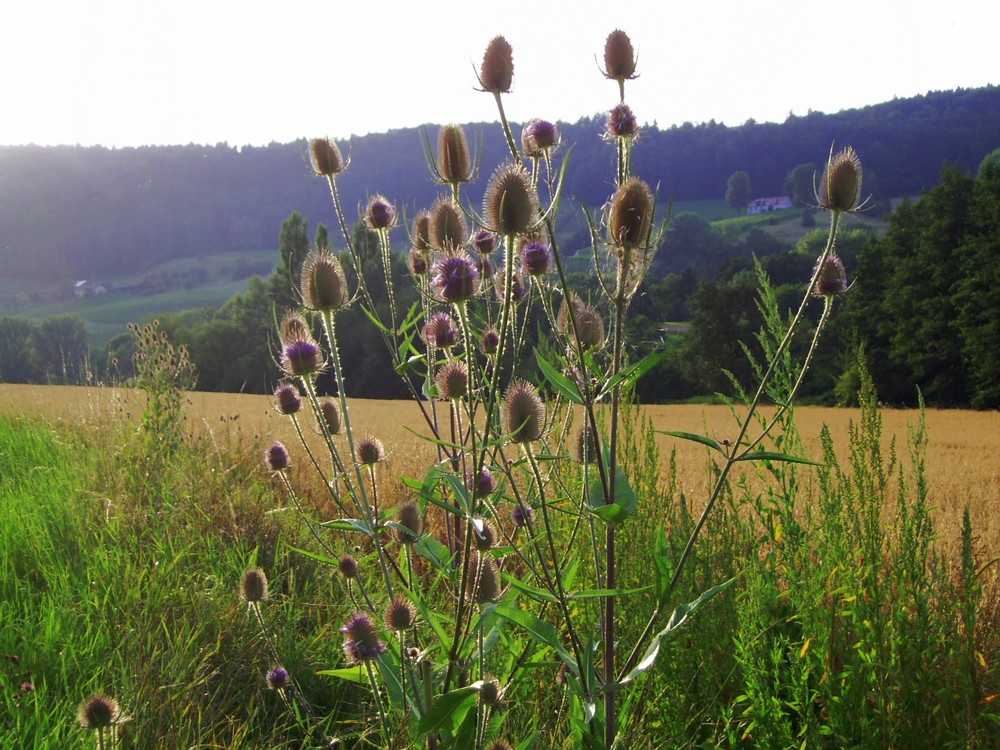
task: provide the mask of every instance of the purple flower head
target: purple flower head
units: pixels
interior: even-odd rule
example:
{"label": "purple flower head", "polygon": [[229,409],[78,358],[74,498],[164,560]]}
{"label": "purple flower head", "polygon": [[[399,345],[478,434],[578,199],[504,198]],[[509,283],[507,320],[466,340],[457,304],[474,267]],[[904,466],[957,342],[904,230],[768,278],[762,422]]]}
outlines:
{"label": "purple flower head", "polygon": [[323,366],[322,358],[319,346],[312,340],[305,338],[301,338],[289,342],[283,349],[281,360],[281,366],[288,375],[305,377],[320,371]]}
{"label": "purple flower head", "polygon": [[290,461],[289,455],[284,445],[280,442],[276,442],[266,450],[265,456],[266,462],[273,471],[282,471],[288,468]]}
{"label": "purple flower head", "polygon": [[298,390],[295,385],[286,381],[282,381],[277,387],[274,392],[275,400],[275,407],[280,414],[287,415],[291,415],[297,413],[301,408],[302,402]]}
{"label": "purple flower head", "polygon": [[428,263],[426,255],[422,252],[416,249],[411,249],[408,258],[408,262],[411,273],[416,276],[424,276],[428,271]]}
{"label": "purple flower head", "polygon": [[29,681],[23,681],[20,686],[20,690],[23,692],[34,692],[36,689],[33,683]]}
{"label": "purple flower head", "polygon": [[283,688],[289,683],[289,675],[286,669],[281,666],[275,666],[266,673],[266,680],[269,687],[274,690],[278,690]]}
{"label": "purple flower head", "polygon": [[480,254],[487,255],[493,252],[496,246],[496,238],[493,233],[485,229],[481,229],[473,236],[472,243],[476,251]]}
{"label": "purple flower head", "polygon": [[467,487],[471,490],[476,498],[484,498],[493,493],[496,487],[494,475],[488,467],[483,467],[480,472],[477,480],[473,479],[471,472],[467,475],[466,482]]}
{"label": "purple flower head", "polygon": [[607,135],[611,138],[635,138],[638,134],[638,127],[636,118],[630,107],[624,103],[620,103],[610,110],[607,122]]}
{"label": "purple flower head", "polygon": [[395,225],[396,213],[394,206],[382,195],[377,194],[370,199],[366,210],[365,221],[369,228],[373,230],[388,229]]}
{"label": "purple flower head", "polygon": [[499,347],[499,334],[495,327],[489,326],[483,333],[480,344],[480,348],[483,353],[487,355],[492,355],[496,353]]}
{"label": "purple flower head", "polygon": [[341,629],[341,633],[345,636],[343,648],[350,663],[356,664],[377,659],[386,649],[385,644],[380,641],[374,622],[370,616],[363,612],[357,612],[349,618]]}
{"label": "purple flower head", "polygon": [[[520,271],[515,271],[513,274],[511,290],[511,300],[514,304],[520,302],[526,295],[526,290],[523,278]],[[505,300],[504,288],[505,282],[505,273],[500,271],[495,274],[496,289],[498,298],[502,304]]]}
{"label": "purple flower head", "polygon": [[522,147],[525,155],[531,158],[537,158],[543,156],[545,152],[556,148],[560,142],[560,135],[557,126],[549,121],[534,119],[525,125],[521,137]]}
{"label": "purple flower head", "polygon": [[359,570],[359,566],[357,561],[352,555],[343,555],[339,561],[338,566],[339,571],[345,578],[350,579],[357,577]]}
{"label": "purple flower head", "polygon": [[460,331],[454,320],[448,313],[439,312],[432,315],[423,329],[423,338],[428,345],[444,349],[456,345],[460,337]]}
{"label": "purple flower head", "polygon": [[547,273],[550,267],[552,258],[551,252],[546,244],[535,241],[524,243],[521,249],[521,262],[524,273],[531,276],[538,276]]}
{"label": "purple flower head", "polygon": [[512,510],[512,519],[516,527],[524,527],[532,520],[534,515],[533,510],[530,506],[521,506],[519,505]]}
{"label": "purple flower head", "polygon": [[431,283],[438,296],[446,302],[453,303],[463,302],[474,297],[480,277],[479,272],[471,258],[465,252],[457,252],[443,256],[434,263],[431,270],[433,276]]}

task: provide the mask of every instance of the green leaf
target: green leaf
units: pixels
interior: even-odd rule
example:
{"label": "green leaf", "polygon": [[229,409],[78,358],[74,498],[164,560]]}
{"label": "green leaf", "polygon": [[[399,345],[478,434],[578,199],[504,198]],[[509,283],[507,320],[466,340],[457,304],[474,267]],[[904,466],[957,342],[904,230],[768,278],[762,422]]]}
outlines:
{"label": "green leaf", "polygon": [[617,525],[622,523],[636,512],[638,504],[638,498],[631,486],[624,470],[618,467],[616,471],[615,492],[615,501],[612,505],[607,503],[602,484],[599,478],[595,478],[590,485],[588,495],[591,512],[607,522]]}
{"label": "green leaf", "polygon": [[323,527],[336,530],[353,531],[362,532],[365,536],[372,537],[373,533],[366,522],[356,519],[336,519],[319,524]]}
{"label": "green leaf", "polygon": [[625,383],[632,383],[636,381],[643,375],[662,361],[669,355],[669,351],[658,351],[650,354],[620,372],[606,383],[602,389],[601,395],[608,393],[616,387]]}
{"label": "green leaf", "polygon": [[529,586],[521,582],[518,578],[506,574],[502,574],[502,579],[518,590],[537,601],[545,603],[557,603],[559,598],[547,591]]}
{"label": "green leaf", "polygon": [[470,709],[475,704],[479,688],[474,686],[466,686],[435,697],[430,708],[418,723],[418,731],[422,734],[426,734],[441,731],[451,734],[461,723]]}
{"label": "green leaf", "polygon": [[451,574],[451,554],[446,546],[431,536],[425,535],[415,542],[413,547],[417,554],[430,562],[435,569]]}
{"label": "green leaf", "polygon": [[349,667],[336,669],[322,670],[315,673],[318,675],[329,676],[344,680],[361,684],[368,684],[368,676],[366,671],[361,665],[354,667]]}
{"label": "green leaf", "polygon": [[295,552],[302,555],[307,558],[323,564],[336,566],[339,565],[339,560],[331,558],[303,549],[298,548],[289,544],[287,546]]}
{"label": "green leaf", "polygon": [[530,613],[519,609],[505,606],[497,606],[496,611],[498,615],[524,629],[533,640],[553,648],[560,657],[565,661],[572,658],[562,645],[558,632],[555,627]]}
{"label": "green leaf", "polygon": [[573,403],[582,405],[584,401],[577,384],[562,374],[547,361],[541,354],[537,348],[535,354],[539,368],[545,378],[552,386],[556,391]]}
{"label": "green leaf", "polygon": [[402,685],[400,681],[400,664],[391,651],[386,651],[375,660],[382,682],[385,686],[392,704],[397,708],[403,708],[404,700]]}
{"label": "green leaf", "polygon": [[687,440],[705,445],[725,455],[727,454],[722,445],[710,438],[693,433],[677,431],[654,430],[654,432]]}
{"label": "green leaf", "polygon": [[653,586],[643,586],[643,587],[628,589],[590,589],[572,593],[567,595],[567,600],[580,600],[594,598],[602,598],[612,596],[626,596],[648,590]]}
{"label": "green leaf", "polygon": [[810,465],[821,467],[828,465],[811,459],[779,452],[767,451],[756,451],[735,457],[734,461],[752,461],[763,460],[785,462]]}

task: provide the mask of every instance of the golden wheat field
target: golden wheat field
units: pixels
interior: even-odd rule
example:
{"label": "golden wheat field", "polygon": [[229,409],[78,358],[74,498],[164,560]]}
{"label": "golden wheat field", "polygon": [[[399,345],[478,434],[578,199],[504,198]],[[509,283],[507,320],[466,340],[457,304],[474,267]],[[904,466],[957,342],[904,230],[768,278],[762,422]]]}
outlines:
{"label": "golden wheat field", "polygon": [[[1000,520],[995,513],[1000,505],[1000,413],[929,409],[925,412],[929,441],[926,462],[935,523],[942,546],[954,550],[958,542],[963,508],[969,505],[982,563],[1000,554]],[[110,419],[137,419],[144,405],[144,393],[124,389],[0,384],[0,413],[53,422],[99,426]],[[254,451],[277,439],[292,447],[296,439],[289,421],[274,411],[270,396],[192,392],[186,398],[191,430],[228,445],[235,441]],[[417,435],[428,433],[416,404],[404,401],[357,400],[350,401],[351,417],[356,434],[370,434],[383,440],[388,453],[387,474],[421,477],[435,458],[434,446]],[[655,429],[703,433],[719,440],[735,437],[736,424],[728,408],[720,406],[675,405],[642,407]],[[821,459],[820,435],[823,425],[829,425],[840,460],[846,461],[850,423],[859,421],[860,410],[811,407],[796,408],[796,420],[808,458]],[[658,440],[665,462],[672,449],[677,449],[678,483],[695,508],[706,494],[706,448],[659,434]],[[919,417],[916,411],[883,410],[882,415],[886,454],[893,438],[904,466],[908,464],[907,427]]]}

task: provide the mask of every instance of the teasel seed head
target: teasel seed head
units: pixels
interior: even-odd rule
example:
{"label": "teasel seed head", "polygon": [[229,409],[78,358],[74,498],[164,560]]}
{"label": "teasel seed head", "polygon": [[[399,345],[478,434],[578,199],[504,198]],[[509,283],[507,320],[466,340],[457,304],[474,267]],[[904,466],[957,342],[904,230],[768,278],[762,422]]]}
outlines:
{"label": "teasel seed head", "polygon": [[275,409],[280,413],[284,415],[292,415],[300,411],[302,403],[299,391],[294,383],[287,381],[280,381],[274,392],[275,402]]}
{"label": "teasel seed head", "polygon": [[450,303],[458,303],[466,301],[475,296],[480,280],[480,275],[476,265],[465,251],[453,251],[444,254],[435,261],[431,269],[431,285],[440,300]]}
{"label": "teasel seed head", "polygon": [[815,267],[816,280],[812,292],[815,297],[829,297],[841,295],[847,292],[849,288],[845,266],[843,262],[836,253],[830,253],[817,273]]}
{"label": "teasel seed head", "polygon": [[494,476],[492,472],[489,468],[484,466],[479,473],[478,480],[473,479],[471,472],[467,473],[466,480],[466,485],[475,498],[481,499],[487,497],[493,493],[496,488],[496,484]]}
{"label": "teasel seed head", "polygon": [[577,437],[575,449],[575,457],[578,462],[582,464],[589,464],[594,462],[597,458],[598,452],[596,436],[589,426],[583,426],[577,433]]}
{"label": "teasel seed head", "polygon": [[395,518],[396,522],[406,530],[396,529],[395,534],[397,540],[400,544],[407,545],[415,543],[419,538],[422,532],[423,523],[418,506],[414,502],[410,502],[398,507]]}
{"label": "teasel seed head", "polygon": [[79,705],[77,712],[78,725],[85,730],[101,730],[122,723],[123,719],[118,702],[105,694],[98,693],[92,695]]}
{"label": "teasel seed head", "polygon": [[427,255],[422,251],[414,248],[410,250],[408,257],[408,265],[411,273],[415,276],[423,276],[427,274],[429,270],[429,264]]}
{"label": "teasel seed head", "polygon": [[605,331],[602,317],[594,307],[580,299],[575,293],[571,293],[569,297],[564,299],[559,311],[556,322],[558,330],[574,345],[573,338],[573,330],[569,317],[569,304],[572,307],[581,344],[584,350],[588,350],[601,347],[605,341]]}
{"label": "teasel seed head", "polygon": [[485,678],[483,681],[479,691],[479,698],[481,703],[487,706],[494,706],[499,702],[501,691],[499,682],[494,678]]}
{"label": "teasel seed head", "polygon": [[309,144],[310,160],[313,172],[317,175],[330,177],[346,170],[346,164],[339,148],[333,140],[328,138],[317,138],[311,140]]}
{"label": "teasel seed head", "polygon": [[491,232],[482,228],[473,236],[472,243],[477,253],[481,255],[489,255],[496,249],[496,236]]}
{"label": "teasel seed head", "polygon": [[372,466],[385,460],[385,451],[383,443],[378,438],[368,435],[359,442],[356,449],[358,463],[364,466]]}
{"label": "teasel seed head", "polygon": [[513,522],[516,527],[521,528],[527,526],[529,522],[533,520],[534,514],[533,509],[529,506],[525,505],[525,506],[518,505],[513,510],[511,516]]}
{"label": "teasel seed head", "polygon": [[489,521],[484,521],[481,530],[473,529],[475,548],[480,552],[487,552],[495,546],[496,538],[496,534],[493,526]]}
{"label": "teasel seed head", "polygon": [[466,222],[461,212],[451,200],[445,197],[440,197],[433,205],[430,211],[429,228],[429,243],[436,249],[447,252],[462,247],[468,239],[468,230]]}
{"label": "teasel seed head", "polygon": [[[512,275],[511,294],[511,302],[516,304],[523,300],[527,293],[522,274],[519,270],[515,270]],[[496,292],[499,302],[505,303],[505,291],[506,275],[504,271],[500,270],[494,276]]]}
{"label": "teasel seed head", "polygon": [[468,393],[469,385],[469,375],[466,363],[460,360],[452,360],[441,366],[436,375],[435,380],[440,398],[445,401],[464,399]]}
{"label": "teasel seed head", "polygon": [[484,330],[480,343],[480,350],[488,356],[495,355],[499,347],[499,334],[495,327],[491,325]]}
{"label": "teasel seed head", "polygon": [[459,341],[461,333],[454,319],[447,312],[438,312],[431,315],[424,327],[422,332],[425,342],[430,346],[445,349],[455,346]]}
{"label": "teasel seed head", "polygon": [[338,565],[338,570],[346,579],[353,579],[357,577],[359,570],[359,566],[357,561],[352,555],[346,554],[340,558]]}
{"label": "teasel seed head", "polygon": [[612,199],[608,222],[609,227],[608,238],[609,244],[616,249],[627,249],[644,248],[647,244],[651,227],[654,208],[654,197],[647,183],[636,177],[630,177],[617,190]]}
{"label": "teasel seed head", "polygon": [[527,171],[521,166],[515,163],[507,163],[497,168],[490,180],[484,198],[484,218],[489,228],[498,234],[506,236],[527,234],[538,221],[539,202],[537,192]]}
{"label": "teasel seed head", "polygon": [[309,325],[300,313],[293,311],[287,311],[283,317],[281,322],[280,339],[283,346],[296,341],[312,339],[312,333]]}
{"label": "teasel seed head", "polygon": [[504,427],[513,442],[518,444],[537,440],[541,437],[545,420],[545,406],[534,385],[522,379],[516,379],[510,385],[504,395],[503,407]]}
{"label": "teasel seed head", "polygon": [[638,137],[639,129],[636,117],[631,108],[627,104],[621,103],[611,109],[608,116],[606,127],[606,137],[611,140],[620,139],[634,140]]}
{"label": "teasel seed head", "polygon": [[280,690],[287,686],[289,682],[289,673],[285,668],[279,665],[274,665],[266,674],[266,680],[269,688],[273,690]]}
{"label": "teasel seed head", "polygon": [[411,240],[413,249],[425,253],[431,249],[430,236],[431,214],[430,210],[421,210],[414,216]]}
{"label": "teasel seed head", "polygon": [[847,146],[835,155],[831,155],[821,180],[818,198],[819,205],[824,209],[840,212],[853,212],[857,210],[861,194],[863,172],[861,162],[856,152],[851,146]]}
{"label": "teasel seed head", "polygon": [[467,584],[467,593],[469,598],[481,604],[495,601],[499,594],[499,585],[497,569],[494,560],[490,556],[476,555],[470,561]]}
{"label": "teasel seed head", "polygon": [[350,663],[357,664],[373,660],[385,652],[385,644],[381,642],[374,621],[366,612],[355,612],[345,623],[340,632],[345,636],[344,651]]}
{"label": "teasel seed head", "polygon": [[334,399],[325,399],[320,402],[320,415],[326,426],[327,431],[332,435],[340,434],[343,426],[340,406]]}
{"label": "teasel seed head", "polygon": [[493,742],[486,750],[513,750],[512,746],[508,743],[501,739]]}
{"label": "teasel seed head", "polygon": [[365,218],[365,223],[371,230],[376,231],[384,229],[390,229],[395,225],[396,217],[396,211],[394,206],[385,197],[380,194],[376,194],[369,201],[366,209]]}
{"label": "teasel seed head", "polygon": [[313,253],[306,259],[302,269],[302,296],[306,308],[323,312],[334,312],[344,307],[349,300],[349,296],[346,278],[340,260],[326,250],[320,250]]}
{"label": "teasel seed head", "polygon": [[391,601],[386,610],[384,616],[385,623],[389,630],[400,632],[404,631],[412,627],[416,621],[417,610],[411,601],[400,598],[396,598]]}
{"label": "teasel seed head", "polygon": [[270,469],[277,472],[283,471],[290,466],[290,459],[287,450],[283,444],[279,442],[275,442],[265,451],[265,460]]}
{"label": "teasel seed head", "polygon": [[512,84],[514,70],[511,44],[502,36],[496,36],[489,42],[482,61],[479,76],[479,81],[483,91],[497,94],[510,92]]}
{"label": "teasel seed head", "polygon": [[541,158],[548,152],[554,151],[560,144],[561,138],[557,126],[551,122],[539,119],[533,119],[526,124],[522,130],[521,139],[522,150],[528,158]]}
{"label": "teasel seed head", "polygon": [[549,271],[552,263],[552,252],[544,242],[533,240],[521,244],[520,251],[521,267],[524,274],[531,276],[538,276],[543,275]]}
{"label": "teasel seed head", "polygon": [[606,78],[618,81],[622,87],[625,80],[632,80],[636,78],[636,59],[634,49],[629,37],[623,30],[616,29],[607,36],[604,52],[604,68],[603,73]]}
{"label": "teasel seed head", "polygon": [[453,185],[468,182],[473,178],[473,163],[465,133],[462,127],[456,124],[451,124],[441,128],[438,139],[438,171],[443,181]]}
{"label": "teasel seed head", "polygon": [[267,578],[263,570],[257,567],[246,569],[241,580],[240,591],[242,600],[249,603],[264,601],[268,599],[268,583]]}

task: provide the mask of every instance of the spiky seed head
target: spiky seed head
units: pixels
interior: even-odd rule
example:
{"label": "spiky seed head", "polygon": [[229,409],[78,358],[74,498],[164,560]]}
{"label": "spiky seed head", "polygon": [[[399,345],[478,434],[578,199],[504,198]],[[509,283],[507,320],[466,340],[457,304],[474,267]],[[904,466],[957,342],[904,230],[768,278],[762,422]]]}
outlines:
{"label": "spiky seed head", "polygon": [[383,229],[390,229],[395,225],[396,217],[396,211],[394,206],[385,197],[380,194],[376,194],[369,201],[366,209],[365,218],[365,223],[371,230],[376,231]]}
{"label": "spiky seed head", "polygon": [[541,437],[545,420],[545,406],[534,385],[522,379],[516,379],[508,387],[504,397],[503,406],[504,426],[513,443],[523,443],[537,440]]}
{"label": "spiky seed head", "polygon": [[413,227],[411,239],[413,249],[425,253],[431,249],[430,236],[431,216],[431,212],[427,210],[421,210],[415,216],[413,222]]}
{"label": "spiky seed head", "polygon": [[484,679],[479,691],[479,698],[481,703],[487,706],[494,706],[499,702],[500,696],[500,684],[494,677]]}
{"label": "spiky seed head", "polygon": [[605,43],[604,58],[605,67],[603,73],[606,78],[619,81],[619,83],[636,78],[636,60],[633,46],[629,37],[625,32],[619,29],[615,29],[608,36]]}
{"label": "spiky seed head", "polygon": [[489,256],[483,255],[475,255],[475,261],[476,267],[480,275],[481,280],[484,280],[492,278],[494,271],[493,263]]}
{"label": "spiky seed head", "polygon": [[385,651],[385,644],[381,642],[374,621],[366,612],[355,612],[345,623],[341,629],[341,633],[345,636],[344,651],[350,663],[356,664],[374,660]]}
{"label": "spiky seed head", "polygon": [[493,325],[484,330],[480,344],[480,350],[488,356],[496,354],[499,347],[499,333]]}
{"label": "spiky seed head", "polygon": [[580,343],[585,350],[602,347],[605,341],[605,331],[602,317],[596,308],[580,299],[575,293],[571,293],[569,297],[564,299],[559,311],[556,322],[558,330],[572,342],[573,330],[569,317],[569,307],[571,304],[576,323],[577,329],[580,339]]}
{"label": "spiky seed head", "polygon": [[[837,296],[846,293],[849,288],[845,266],[843,262],[836,253],[832,253],[826,257],[825,263],[818,270],[814,267],[816,279],[812,292],[815,297]],[[817,267],[820,261],[817,260]]]}
{"label": "spiky seed head", "polygon": [[471,181],[473,172],[473,164],[466,136],[462,127],[456,124],[452,124],[441,127],[438,140],[438,170],[443,181],[452,185]]}
{"label": "spiky seed head", "polygon": [[631,108],[627,104],[621,103],[611,109],[608,116],[606,127],[606,136],[610,139],[634,139],[638,137],[639,129],[636,117]]}
{"label": "spiky seed head", "polygon": [[404,529],[396,529],[395,534],[397,541],[401,544],[407,545],[415,543],[419,538],[422,532],[423,524],[419,508],[415,503],[409,502],[399,507],[396,513],[395,520]]}
{"label": "spiky seed head", "polygon": [[630,177],[617,190],[612,199],[609,215],[609,242],[614,248],[631,249],[645,247],[648,241],[654,208],[653,195],[647,183],[636,177]]}
{"label": "spiky seed head", "polygon": [[275,409],[280,413],[284,415],[291,415],[300,411],[302,403],[298,388],[292,383],[288,381],[280,381],[274,392],[275,402]]}
{"label": "spiky seed head", "polygon": [[306,308],[323,312],[334,312],[341,309],[347,304],[349,297],[346,278],[340,260],[327,250],[319,250],[308,257],[303,265],[302,274],[302,290],[303,300]]}
{"label": "spiky seed head", "polygon": [[368,435],[359,442],[356,449],[358,464],[370,466],[381,462],[385,460],[385,451],[383,443],[378,438]]}
{"label": "spiky seed head", "polygon": [[313,172],[317,175],[330,177],[346,170],[346,164],[339,148],[334,141],[328,138],[317,138],[311,140],[309,145],[310,159]]}
{"label": "spiky seed head", "polygon": [[539,202],[536,189],[532,183],[529,173],[520,165],[515,163],[506,163],[497,168],[490,179],[484,199],[484,217],[489,228],[498,234],[506,236],[520,235],[529,232],[538,219]]}
{"label": "spiky seed head", "polygon": [[487,497],[494,492],[496,485],[494,476],[492,472],[489,468],[484,466],[481,470],[477,480],[474,480],[471,472],[467,473],[466,480],[466,485],[476,498],[483,498]]}
{"label": "spiky seed head", "polygon": [[[511,302],[517,303],[524,299],[527,292],[522,274],[519,270],[515,270],[512,275],[511,294]],[[502,270],[497,272],[494,276],[496,292],[498,299],[501,303],[505,303],[505,291],[506,273]]]}
{"label": "spiky seed head", "polygon": [[416,620],[416,609],[412,602],[408,600],[400,598],[396,598],[391,601],[384,614],[384,620],[388,629],[399,632],[404,631],[412,627]]}
{"label": "spiky seed head", "polygon": [[509,93],[511,89],[514,69],[511,44],[502,36],[496,36],[489,42],[485,51],[479,75],[479,80],[483,90],[494,94]]}
{"label": "spiky seed head", "polygon": [[585,425],[578,430],[575,451],[575,457],[578,462],[582,464],[588,464],[593,463],[596,459],[598,452],[596,436],[589,426]]}
{"label": "spiky seed head", "polygon": [[266,680],[269,688],[273,690],[279,690],[287,686],[289,682],[289,673],[285,668],[279,665],[274,665],[266,674]]}
{"label": "spiky seed head", "polygon": [[496,246],[496,236],[491,232],[482,228],[473,236],[472,243],[477,253],[484,255],[488,255],[493,252]]}
{"label": "spiky seed head", "polygon": [[521,139],[522,150],[528,158],[540,158],[547,152],[555,150],[559,145],[561,138],[557,126],[551,122],[539,119],[533,119],[526,124],[522,130]]}
{"label": "spiky seed head", "polygon": [[529,506],[525,505],[525,506],[518,505],[513,510],[511,516],[513,522],[516,527],[521,528],[526,526],[533,520],[534,514],[533,509]]}
{"label": "spiky seed head", "polygon": [[539,276],[548,272],[550,268],[552,260],[552,254],[549,248],[545,243],[538,241],[530,241],[522,244],[520,252],[521,262],[521,266],[524,274],[531,276]]}
{"label": "spiky seed head", "polygon": [[312,335],[310,327],[302,315],[294,311],[287,311],[282,319],[280,329],[280,339],[283,346],[296,341],[312,339]]}
{"label": "spiky seed head", "polygon": [[320,349],[317,343],[310,338],[291,342],[286,345],[282,351],[281,362],[282,369],[287,375],[294,376],[306,377],[322,370],[324,365]]}
{"label": "spiky seed head", "polygon": [[121,723],[122,719],[119,705],[115,699],[101,693],[92,695],[79,705],[77,712],[78,725],[85,730],[98,730],[110,727],[116,724]]}
{"label": "spiky seed head", "polygon": [[414,276],[423,276],[428,273],[429,267],[428,258],[424,251],[414,248],[410,250],[408,257],[408,265],[411,272]]}
{"label": "spiky seed head", "polygon": [[290,466],[290,460],[288,452],[284,445],[280,442],[276,442],[265,450],[265,460],[270,469],[277,472],[283,471]]}
{"label": "spiky seed head", "polygon": [[475,296],[479,282],[481,277],[476,265],[468,254],[463,251],[456,251],[446,253],[436,260],[431,269],[431,285],[438,297],[445,302],[458,303],[468,300]]}
{"label": "spiky seed head", "polygon": [[342,419],[340,407],[336,401],[332,399],[325,399],[320,402],[320,414],[328,432],[332,435],[340,434],[342,427]]}
{"label": "spiky seed head", "polygon": [[462,213],[452,201],[445,197],[440,197],[433,205],[430,212],[429,225],[429,243],[436,249],[447,252],[458,248],[464,245],[468,238],[468,228]]}
{"label": "spiky seed head", "polygon": [[268,583],[267,578],[263,570],[257,566],[246,570],[241,580],[240,591],[242,600],[249,603],[264,601],[268,598]]}
{"label": "spiky seed head", "polygon": [[448,401],[465,398],[468,393],[469,379],[468,369],[464,361],[458,360],[452,360],[441,366],[436,375],[435,380],[441,400]]}
{"label": "spiky seed head", "polygon": [[346,579],[353,579],[357,577],[359,570],[359,566],[357,561],[352,555],[346,554],[340,558],[338,565],[338,570]]}
{"label": "spiky seed head", "polygon": [[476,548],[479,552],[487,552],[494,547],[496,540],[496,534],[493,525],[488,521],[483,523],[481,530],[474,529],[474,540]]}
{"label": "spiky seed head", "polygon": [[504,740],[497,740],[490,745],[486,750],[513,750],[512,746]]}
{"label": "spiky seed head", "polygon": [[821,207],[828,210],[842,212],[851,212],[856,210],[860,199],[862,184],[862,164],[857,154],[851,146],[847,146],[835,155],[830,158],[821,180],[818,199]]}
{"label": "spiky seed head", "polygon": [[447,312],[436,312],[429,318],[422,331],[424,340],[428,345],[443,349],[451,348],[458,343],[460,336],[460,331],[454,319]]}
{"label": "spiky seed head", "polygon": [[499,594],[499,588],[498,575],[495,563],[492,557],[477,555],[470,560],[467,584],[467,593],[469,598],[480,604],[495,601]]}

